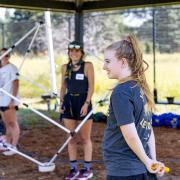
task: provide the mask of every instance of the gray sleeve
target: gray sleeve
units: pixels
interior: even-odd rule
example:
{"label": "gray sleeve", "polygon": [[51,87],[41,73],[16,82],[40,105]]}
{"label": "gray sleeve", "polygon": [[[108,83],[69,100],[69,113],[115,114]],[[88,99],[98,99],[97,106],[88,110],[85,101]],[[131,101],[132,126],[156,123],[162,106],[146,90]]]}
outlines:
{"label": "gray sleeve", "polygon": [[131,100],[129,95],[124,92],[120,92],[118,93],[117,93],[113,95],[111,100],[112,102],[112,106],[117,123],[118,126],[120,126],[132,123],[135,121],[134,114],[134,108],[132,100]]}

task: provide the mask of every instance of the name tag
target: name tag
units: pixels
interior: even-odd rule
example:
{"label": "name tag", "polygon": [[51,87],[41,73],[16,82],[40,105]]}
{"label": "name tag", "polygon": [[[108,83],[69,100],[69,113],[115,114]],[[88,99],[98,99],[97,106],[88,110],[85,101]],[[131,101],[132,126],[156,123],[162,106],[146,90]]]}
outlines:
{"label": "name tag", "polygon": [[78,80],[84,80],[84,74],[76,74],[76,75],[75,79]]}

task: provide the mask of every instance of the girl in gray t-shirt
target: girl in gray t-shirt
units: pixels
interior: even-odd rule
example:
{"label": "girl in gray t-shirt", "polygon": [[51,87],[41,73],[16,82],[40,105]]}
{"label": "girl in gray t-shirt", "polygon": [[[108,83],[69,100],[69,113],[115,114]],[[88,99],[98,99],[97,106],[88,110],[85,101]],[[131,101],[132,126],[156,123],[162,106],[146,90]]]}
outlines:
{"label": "girl in gray t-shirt", "polygon": [[[165,168],[164,164],[156,160],[156,154],[154,133],[153,133],[151,117],[151,111],[156,109],[145,76],[145,71],[148,67],[147,63],[143,60],[141,51],[134,35],[128,35],[125,39],[112,44],[105,49],[105,57],[103,69],[107,71],[108,79],[118,79],[118,85],[113,89],[110,100],[108,119],[103,141],[103,151],[104,159],[107,171],[107,180],[155,180],[157,179],[156,175],[162,176],[164,174]],[[147,67],[143,68],[145,64]],[[157,168],[151,168],[155,166]]]}

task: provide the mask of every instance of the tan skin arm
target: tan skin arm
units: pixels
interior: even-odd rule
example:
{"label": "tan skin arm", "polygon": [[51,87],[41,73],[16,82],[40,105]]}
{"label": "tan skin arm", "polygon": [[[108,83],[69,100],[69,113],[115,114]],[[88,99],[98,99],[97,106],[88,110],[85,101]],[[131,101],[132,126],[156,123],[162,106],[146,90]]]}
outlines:
{"label": "tan skin arm", "polygon": [[86,75],[88,79],[88,83],[89,89],[88,87],[88,92],[87,96],[86,101],[90,102],[94,92],[94,68],[92,63],[91,62],[87,62],[85,66],[85,75]]}
{"label": "tan skin arm", "polygon": [[81,109],[81,116],[85,116],[87,113],[89,102],[90,102],[94,92],[94,68],[92,63],[90,62],[86,62],[85,65],[85,75],[88,79],[88,91],[86,100],[84,104]]}
{"label": "tan skin arm", "polygon": [[[13,81],[12,84],[12,88],[13,90],[12,95],[16,97],[18,93],[19,87],[19,80],[17,79]],[[15,104],[14,103],[14,99],[11,99],[9,106],[10,108],[14,108]]]}
{"label": "tan skin arm", "polygon": [[[150,173],[155,173],[153,174],[161,175],[161,177],[164,173],[164,171],[162,172],[160,172],[160,167],[164,168],[164,164],[160,162],[156,161],[156,159],[151,159],[147,156],[142,144],[142,143],[139,137],[134,123],[133,123],[125,125],[121,126],[120,125],[120,129],[126,142],[130,148],[144,164]],[[153,170],[151,167],[155,164],[159,164],[160,166],[156,169]]]}
{"label": "tan skin arm", "polygon": [[63,111],[61,108],[61,104],[62,105],[65,93],[66,93],[67,85],[64,79],[65,77],[67,66],[67,64],[63,64],[65,65],[62,65],[61,70],[61,81],[60,96],[60,113],[64,112]]}
{"label": "tan skin arm", "polygon": [[156,152],[155,139],[153,128],[151,126],[151,133],[148,143],[149,148],[152,159],[156,160]]}

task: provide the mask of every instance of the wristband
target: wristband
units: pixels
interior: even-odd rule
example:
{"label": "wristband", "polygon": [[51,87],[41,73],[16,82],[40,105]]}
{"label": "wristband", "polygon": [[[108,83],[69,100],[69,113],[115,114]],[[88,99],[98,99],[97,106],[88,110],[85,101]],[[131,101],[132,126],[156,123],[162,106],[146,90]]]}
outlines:
{"label": "wristband", "polygon": [[89,105],[91,103],[89,101],[85,101],[85,104]]}

